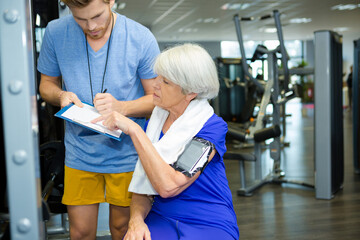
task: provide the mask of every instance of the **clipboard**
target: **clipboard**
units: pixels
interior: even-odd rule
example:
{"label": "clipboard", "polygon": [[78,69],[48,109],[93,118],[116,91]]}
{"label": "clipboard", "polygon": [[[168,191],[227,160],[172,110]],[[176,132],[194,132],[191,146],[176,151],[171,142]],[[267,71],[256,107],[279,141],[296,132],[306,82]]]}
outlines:
{"label": "clipboard", "polygon": [[94,106],[83,102],[84,107],[80,108],[72,103],[65,107],[61,109],[61,110],[54,114],[54,116],[58,117],[70,122],[86,128],[106,136],[116,140],[121,141],[120,137],[123,131],[119,130],[113,130],[115,131],[110,130],[102,124],[102,122],[95,123],[91,123],[92,120],[102,115],[98,113]]}

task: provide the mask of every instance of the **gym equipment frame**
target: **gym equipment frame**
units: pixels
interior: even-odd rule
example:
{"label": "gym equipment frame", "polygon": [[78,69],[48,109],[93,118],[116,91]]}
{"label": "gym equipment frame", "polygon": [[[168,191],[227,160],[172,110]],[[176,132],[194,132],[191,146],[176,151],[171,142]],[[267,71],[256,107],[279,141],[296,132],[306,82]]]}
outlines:
{"label": "gym equipment frame", "polygon": [[44,224],[42,220],[42,202],[41,198],[38,143],[38,128],[35,86],[34,58],[32,28],[32,0],[2,0],[0,3],[0,11],[1,15],[0,20],[0,69],[2,113],[4,134],[4,146],[6,159],[7,187],[10,221],[10,231],[11,239],[23,240],[34,239],[45,239]]}
{"label": "gym equipment frame", "polygon": [[342,83],[342,37],[335,32],[323,30],[315,32],[315,86],[315,120],[314,124],[315,130],[315,188],[316,198],[321,199],[329,199],[333,198],[335,192],[342,188],[344,176],[344,156],[343,133]]}
{"label": "gym equipment frame", "polygon": [[359,94],[360,94],[359,87],[360,81],[359,83],[360,77],[360,38],[354,41],[354,51],[353,74],[353,88],[352,86],[353,95],[352,93],[353,99],[352,109],[353,113],[353,155],[354,167],[354,171],[356,174],[360,174],[360,156],[359,152],[360,146],[360,129],[359,125],[360,119],[359,105],[360,101]]}
{"label": "gym equipment frame", "polygon": [[[262,46],[257,46],[257,51],[267,55],[268,71],[268,80],[264,88],[257,79],[252,77],[248,70],[249,66],[246,62],[246,58],[240,23],[240,19],[238,15],[234,16],[235,26],[240,48],[244,74],[255,84],[259,86],[259,90],[263,92],[260,108],[255,125],[249,128],[249,134],[240,133],[236,128],[229,126],[229,130],[228,134],[236,138],[241,141],[254,141],[254,155],[248,154],[227,152],[223,158],[239,160],[240,164],[241,187],[237,192],[238,195],[247,196],[251,196],[255,190],[268,183],[291,183],[313,188],[313,185],[302,182],[284,179],[285,173],[280,169],[281,161],[280,150],[281,152],[280,129],[280,106],[283,106],[288,100],[292,99],[295,95],[294,91],[288,88],[289,76],[289,72],[287,66],[288,57],[284,45],[280,20],[280,14],[277,10],[273,10],[273,15],[277,29],[280,44],[275,50],[268,50]],[[261,148],[261,142],[271,138],[274,140],[270,143],[270,156],[274,161],[272,171],[265,177],[262,176]],[[244,161],[255,161],[255,182],[250,186],[246,186],[246,182]],[[277,60],[277,53],[281,52],[281,58],[284,69],[284,92],[280,94],[279,80],[279,76]],[[273,107],[272,118],[272,126],[268,128],[264,128],[264,122],[266,115],[266,107],[271,103]],[[262,20],[271,17],[270,14],[259,18]],[[283,113],[283,117],[285,117],[285,107]],[[246,21],[254,18],[245,18]]]}

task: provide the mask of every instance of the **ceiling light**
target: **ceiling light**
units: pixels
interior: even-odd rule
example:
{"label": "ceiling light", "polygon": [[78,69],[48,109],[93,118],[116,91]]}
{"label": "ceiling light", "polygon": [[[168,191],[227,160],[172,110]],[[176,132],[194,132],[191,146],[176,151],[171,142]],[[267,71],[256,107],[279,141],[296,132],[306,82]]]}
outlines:
{"label": "ceiling light", "polygon": [[202,21],[205,23],[216,23],[220,20],[217,18],[207,18]]}
{"label": "ceiling light", "polygon": [[334,6],[330,9],[335,10],[352,10],[358,8],[356,7],[360,7],[359,4],[340,4],[335,6]]}
{"label": "ceiling light", "polygon": [[122,2],[124,3],[120,3],[117,8],[118,9],[124,9],[126,7],[126,3]]}
{"label": "ceiling light", "polygon": [[290,19],[290,23],[299,23],[297,24],[304,23],[308,23],[312,21],[312,19],[310,18],[292,18],[294,19]]}
{"label": "ceiling light", "polygon": [[198,32],[198,28],[187,28],[183,29],[185,28],[182,28],[178,29],[178,32],[183,33],[181,32],[189,33],[194,32]]}
{"label": "ceiling light", "polygon": [[344,32],[349,30],[349,28],[347,27],[340,27],[332,29],[336,32]]}
{"label": "ceiling light", "polygon": [[259,30],[260,32],[271,33],[276,33],[277,31],[278,30],[274,27],[275,28],[268,27],[270,28],[260,28]]}
{"label": "ceiling light", "polygon": [[249,7],[251,5],[248,3],[242,3],[244,4],[238,3],[227,3],[222,6],[221,7],[222,10],[243,10]]}

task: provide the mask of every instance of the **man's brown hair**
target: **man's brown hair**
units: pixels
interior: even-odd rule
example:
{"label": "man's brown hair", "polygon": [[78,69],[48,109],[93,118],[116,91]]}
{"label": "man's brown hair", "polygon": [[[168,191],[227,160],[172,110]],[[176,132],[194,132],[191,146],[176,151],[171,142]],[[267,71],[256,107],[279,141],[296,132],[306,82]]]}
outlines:
{"label": "man's brown hair", "polygon": [[[85,7],[90,4],[93,0],[60,0],[64,3],[69,7],[76,7],[81,8]],[[102,0],[106,3],[108,3],[111,1],[109,0]]]}

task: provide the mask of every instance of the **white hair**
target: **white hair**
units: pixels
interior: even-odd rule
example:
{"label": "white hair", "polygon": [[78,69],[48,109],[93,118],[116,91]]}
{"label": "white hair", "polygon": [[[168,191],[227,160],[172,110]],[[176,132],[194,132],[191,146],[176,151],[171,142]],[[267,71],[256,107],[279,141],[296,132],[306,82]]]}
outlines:
{"label": "white hair", "polygon": [[213,60],[206,50],[198,45],[186,43],[188,44],[179,45],[168,49],[162,52],[157,58],[154,65],[154,71],[159,75],[167,79],[180,86],[185,94],[192,93],[198,93],[197,98],[202,99],[211,99],[217,96],[219,89],[219,83],[217,71],[215,64]]}

